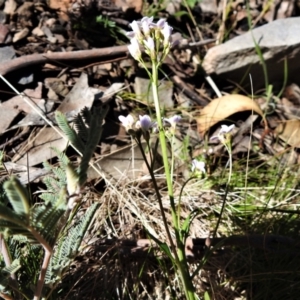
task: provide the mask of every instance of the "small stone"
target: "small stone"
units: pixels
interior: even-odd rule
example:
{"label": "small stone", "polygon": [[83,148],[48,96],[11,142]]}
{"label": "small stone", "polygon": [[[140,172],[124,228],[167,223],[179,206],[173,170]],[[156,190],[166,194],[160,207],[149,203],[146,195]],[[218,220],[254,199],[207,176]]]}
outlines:
{"label": "small stone", "polygon": [[34,81],[34,77],[33,73],[29,73],[29,75],[27,76],[23,76],[18,82],[18,84],[22,85],[26,85],[32,83]]}
{"label": "small stone", "polygon": [[0,65],[3,62],[11,60],[16,57],[15,51],[12,47],[8,46],[4,47],[0,47]]}

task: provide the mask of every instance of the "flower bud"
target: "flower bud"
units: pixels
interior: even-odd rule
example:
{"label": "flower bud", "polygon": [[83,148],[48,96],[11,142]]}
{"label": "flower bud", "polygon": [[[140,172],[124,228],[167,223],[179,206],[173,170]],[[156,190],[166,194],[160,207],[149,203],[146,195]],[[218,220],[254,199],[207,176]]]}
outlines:
{"label": "flower bud", "polygon": [[133,58],[139,61],[141,58],[141,54],[142,56],[139,44],[137,39],[136,38],[132,38],[130,41],[131,43],[132,44],[128,45],[128,49]]}

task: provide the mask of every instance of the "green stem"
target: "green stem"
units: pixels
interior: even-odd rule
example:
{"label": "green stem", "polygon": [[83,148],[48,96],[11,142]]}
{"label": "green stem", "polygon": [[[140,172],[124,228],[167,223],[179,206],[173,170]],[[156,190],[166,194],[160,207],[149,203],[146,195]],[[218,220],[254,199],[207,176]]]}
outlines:
{"label": "green stem", "polygon": [[187,263],[185,253],[185,248],[184,241],[180,232],[180,219],[177,215],[176,211],[174,198],[172,176],[169,163],[168,156],[167,142],[162,119],[160,108],[158,92],[158,66],[157,62],[153,60],[152,63],[152,83],[153,97],[155,106],[161,149],[166,179],[171,208],[172,220],[175,232],[177,247],[177,252],[172,240],[170,240],[172,251],[175,257],[175,261],[177,270],[178,270],[185,293],[187,299],[194,300],[195,298],[194,290]]}
{"label": "green stem", "polygon": [[158,127],[159,133],[159,138],[161,146],[162,155],[163,161],[166,177],[168,192],[170,199],[171,206],[172,210],[175,209],[175,205],[173,193],[173,187],[170,170],[168,158],[168,154],[167,145],[165,134],[163,126],[163,122],[160,109],[158,91],[158,73],[157,66],[155,62],[153,62],[152,67],[152,84],[153,96],[155,107]]}
{"label": "green stem", "polygon": [[218,228],[220,224],[223,212],[225,208],[226,200],[229,188],[229,185],[231,181],[232,173],[232,153],[231,142],[228,143],[228,145],[225,141],[224,145],[229,155],[229,173],[228,180],[226,185],[225,192],[223,200],[222,205],[215,229],[213,234],[213,238],[215,238],[217,233]]}

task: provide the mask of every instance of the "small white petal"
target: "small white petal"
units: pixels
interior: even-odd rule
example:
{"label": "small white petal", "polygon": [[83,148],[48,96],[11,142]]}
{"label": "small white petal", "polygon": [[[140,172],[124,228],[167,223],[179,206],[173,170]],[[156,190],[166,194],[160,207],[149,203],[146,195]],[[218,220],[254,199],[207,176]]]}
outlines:
{"label": "small white petal", "polygon": [[169,26],[167,22],[166,22],[163,28],[162,33],[164,37],[164,46],[167,46],[169,44],[171,40],[171,36],[173,28]]}
{"label": "small white petal", "polygon": [[164,121],[167,121],[171,126],[172,127],[176,127],[176,124],[180,122],[182,118],[180,115],[175,115],[169,118],[164,118]]}
{"label": "small white petal", "polygon": [[150,26],[149,26],[148,22],[144,21],[145,22],[141,21],[143,32],[145,36],[148,36],[150,33]]}
{"label": "small white petal", "polygon": [[134,59],[139,60],[141,57],[141,52],[139,44],[137,39],[136,38],[132,38],[131,40],[131,44],[129,46],[128,44],[128,49],[130,53],[133,57]]}
{"label": "small white petal", "polygon": [[118,117],[120,121],[125,128],[127,130],[132,129],[132,127],[134,123],[134,119],[132,115],[129,115],[125,117],[125,116],[120,115],[119,117]]}
{"label": "small white petal", "polygon": [[219,133],[219,135],[222,134],[231,132],[235,126],[234,124],[233,124],[229,126],[225,125],[221,125],[221,129]]}
{"label": "small white petal", "polygon": [[201,161],[197,161],[195,158],[192,162],[192,167],[191,169],[193,173],[195,170],[195,169],[203,173],[206,173],[205,166],[205,162]]}
{"label": "small white petal", "polygon": [[136,38],[140,39],[142,36],[142,35],[139,24],[137,21],[134,21],[128,25],[132,26],[131,27],[136,36]]}
{"label": "small white petal", "polygon": [[167,22],[163,19],[160,19],[157,23],[157,25],[156,23],[157,27],[161,28],[165,28],[164,27],[166,23]]}
{"label": "small white petal", "polygon": [[144,41],[145,45],[151,52],[155,50],[155,47],[153,38],[149,37],[148,36],[147,40]]}
{"label": "small white petal", "polygon": [[150,28],[152,28],[156,25],[153,22],[153,17],[144,17],[143,19],[142,17],[141,24],[143,30],[143,34],[144,32],[145,36],[148,36],[150,33]]}
{"label": "small white petal", "polygon": [[126,35],[129,39],[131,39],[135,37],[135,35],[134,31],[129,31],[131,32],[127,32]]}
{"label": "small white petal", "polygon": [[151,17],[143,17],[141,21],[141,23],[145,22],[149,24],[151,24],[153,21],[153,16]]}

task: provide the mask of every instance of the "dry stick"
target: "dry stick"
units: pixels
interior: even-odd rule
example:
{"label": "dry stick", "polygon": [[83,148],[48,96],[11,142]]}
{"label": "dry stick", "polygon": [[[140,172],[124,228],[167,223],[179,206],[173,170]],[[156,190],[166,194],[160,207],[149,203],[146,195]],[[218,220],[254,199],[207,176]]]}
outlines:
{"label": "dry stick", "polygon": [[217,45],[221,44],[222,41],[224,36],[226,25],[227,11],[227,0],[223,0],[222,17],[222,23],[221,23],[217,37],[216,43]]}
{"label": "dry stick", "polygon": [[[29,66],[50,62],[59,62],[80,61],[98,59],[108,57],[119,56],[123,56],[128,53],[128,49],[127,45],[122,45],[124,46],[119,46],[104,48],[88,50],[84,50],[71,52],[56,52],[44,54],[35,54],[24,56],[19,57],[15,59],[5,62],[0,65],[0,74],[3,76],[13,71],[26,67],[31,67]],[[175,47],[181,49],[192,48],[197,47],[212,43],[216,39],[208,39],[200,42],[183,44],[183,43]]]}
{"label": "dry stick", "polygon": [[0,150],[4,149],[6,146],[14,142],[14,141],[18,141],[24,136],[27,134],[28,134],[29,128],[30,130],[29,126],[25,127],[24,127],[23,131],[19,133],[19,134],[14,137],[13,137],[9,140],[1,144],[0,145]]}
{"label": "dry stick", "polygon": [[114,56],[123,55],[127,52],[127,46],[125,45],[123,46],[119,46],[107,48],[87,50],[76,51],[72,52],[56,52],[44,54],[34,54],[20,57],[1,64],[0,69],[0,74],[5,75],[13,71],[26,67],[31,67],[29,66],[45,63],[51,61],[55,62],[56,61],[60,62],[71,61],[78,61],[93,59],[97,59],[103,57],[110,57]]}
{"label": "dry stick", "polygon": [[[2,254],[6,267],[12,266],[11,265],[12,261],[11,260],[10,252],[9,251],[8,246],[4,238],[3,234],[0,234],[0,253]],[[16,275],[14,273],[10,275],[11,281],[10,283],[14,290],[16,291],[17,295],[16,294],[17,299],[21,298],[19,296],[18,284],[16,279]],[[5,299],[10,299],[12,298],[7,298],[0,295],[2,297]],[[5,296],[9,296],[9,297],[11,296],[7,295]]]}
{"label": "dry stick", "polygon": [[42,267],[39,277],[38,281],[34,295],[34,300],[39,300],[41,296],[44,284],[46,272],[50,261],[52,253],[46,250],[45,251]]}

